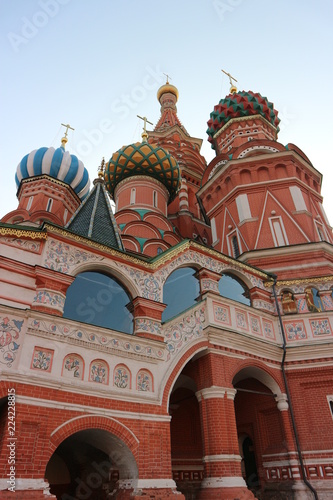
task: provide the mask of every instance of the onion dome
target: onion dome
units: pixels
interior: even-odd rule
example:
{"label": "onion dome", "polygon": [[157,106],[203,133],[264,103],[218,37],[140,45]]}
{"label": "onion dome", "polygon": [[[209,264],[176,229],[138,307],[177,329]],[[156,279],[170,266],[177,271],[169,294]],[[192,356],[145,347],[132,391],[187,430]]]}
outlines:
{"label": "onion dome", "polygon": [[177,102],[179,95],[178,89],[167,81],[167,83],[163,85],[158,89],[157,94],[157,98],[159,102],[161,97],[164,94],[169,93],[173,94],[176,98],[176,101],[174,102]]}
{"label": "onion dome", "polygon": [[170,195],[169,202],[174,198],[180,185],[180,172],[178,164],[174,157],[166,150],[156,145],[143,141],[123,147],[113,154],[106,166],[105,173],[105,180],[107,189],[113,197],[116,186],[123,180],[129,177],[138,175],[149,176],[161,182],[167,189]]}
{"label": "onion dome", "polygon": [[75,156],[66,151],[64,147],[65,142],[63,139],[62,146],[56,149],[52,147],[43,147],[33,151],[25,156],[18,165],[15,177],[15,180],[18,188],[22,180],[36,176],[47,175],[70,185],[81,200],[85,199],[88,194],[90,182],[88,172],[81,161]]}
{"label": "onion dome", "polygon": [[278,112],[273,108],[273,103],[269,102],[267,98],[260,95],[260,93],[254,93],[250,91],[233,92],[219,101],[219,104],[214,106],[214,111],[210,115],[207,132],[208,136],[208,141],[212,143],[214,149],[213,138],[217,131],[221,129],[230,120],[236,118],[260,115],[276,128],[277,132],[279,131],[278,125],[280,121],[278,117]]}

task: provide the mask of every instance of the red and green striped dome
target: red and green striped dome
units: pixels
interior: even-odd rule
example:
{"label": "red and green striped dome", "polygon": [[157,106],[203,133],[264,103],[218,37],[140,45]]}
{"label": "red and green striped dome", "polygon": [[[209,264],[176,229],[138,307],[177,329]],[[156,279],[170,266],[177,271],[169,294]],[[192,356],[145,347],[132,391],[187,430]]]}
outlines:
{"label": "red and green striped dome", "polygon": [[219,104],[214,106],[214,111],[210,113],[210,118],[207,131],[208,136],[208,141],[212,143],[212,148],[214,148],[213,138],[217,131],[221,129],[228,121],[234,118],[244,117],[256,115],[260,115],[270,123],[279,131],[278,125],[280,121],[278,117],[278,112],[273,108],[273,103],[269,102],[267,98],[260,95],[260,93],[254,93],[251,91],[242,91],[240,92],[232,93],[219,101]]}
{"label": "red and green striped dome", "polygon": [[178,164],[174,157],[167,151],[159,146],[150,144],[147,142],[140,142],[123,147],[113,154],[106,166],[105,173],[105,178],[106,186],[111,195],[113,196],[115,188],[122,180],[132,176],[142,175],[152,177],[162,183],[167,189],[170,195],[169,202],[175,197],[180,185],[180,172]]}

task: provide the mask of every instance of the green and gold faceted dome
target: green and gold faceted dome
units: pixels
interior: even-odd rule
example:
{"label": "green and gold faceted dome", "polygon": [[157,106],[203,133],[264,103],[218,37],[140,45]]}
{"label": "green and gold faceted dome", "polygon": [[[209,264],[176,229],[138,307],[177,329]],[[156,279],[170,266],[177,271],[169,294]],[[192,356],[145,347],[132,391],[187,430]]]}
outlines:
{"label": "green and gold faceted dome", "polygon": [[105,185],[113,198],[115,187],[123,180],[130,177],[139,175],[151,177],[161,182],[167,189],[170,195],[169,202],[174,199],[180,186],[180,172],[178,164],[174,157],[167,151],[155,144],[151,144],[147,142],[139,142],[123,147],[113,154],[106,166],[105,171]]}

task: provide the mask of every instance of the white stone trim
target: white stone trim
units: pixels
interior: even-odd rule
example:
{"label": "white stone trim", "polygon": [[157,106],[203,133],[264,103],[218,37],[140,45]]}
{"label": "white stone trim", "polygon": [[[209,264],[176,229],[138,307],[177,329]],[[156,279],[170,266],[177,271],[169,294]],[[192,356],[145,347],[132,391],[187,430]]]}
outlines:
{"label": "white stone trim", "polygon": [[161,489],[167,488],[176,489],[176,482],[172,479],[166,479],[129,479],[119,480],[118,484],[120,489],[132,489],[130,488],[137,489]]}
{"label": "white stone trim", "polygon": [[[44,481],[45,480],[41,478],[39,479],[34,479],[16,478],[15,481],[15,490],[44,490],[49,488],[49,483]],[[0,491],[7,490],[10,486],[10,484],[6,481],[9,481],[9,479],[0,479]]]}
{"label": "white stone trim", "polygon": [[[132,395],[130,390],[126,390],[126,395],[117,387],[113,387],[109,385],[103,384],[92,383],[88,381],[78,381],[59,377],[48,380],[45,379],[45,374],[38,375],[29,369],[20,372],[2,371],[2,380],[9,380],[11,383],[16,382],[31,386],[38,385],[38,386],[54,390],[70,392],[76,395],[92,395],[95,399],[100,398],[112,398],[118,401],[123,401],[144,404],[151,404],[156,406],[160,406],[160,402],[157,398],[156,393],[145,391],[136,391]],[[47,376],[53,376],[48,373]]]}
{"label": "white stone trim", "polygon": [[224,398],[225,394],[229,394],[233,391],[237,391],[235,389],[216,386],[211,386],[211,387],[200,390],[195,393],[197,398],[199,402],[203,399],[222,398]]}
{"label": "white stone trim", "polygon": [[[299,464],[299,460],[297,459],[291,459],[289,460],[280,460],[265,462],[263,462],[263,466],[267,468],[269,467],[298,466]],[[332,461],[333,461],[332,457],[330,458],[316,458],[318,459],[313,458],[303,459],[304,464],[307,465],[332,465]]]}
{"label": "white stone trim", "polygon": [[277,407],[279,411],[288,411],[289,407],[287,396],[285,393],[280,393],[282,394],[278,394],[275,398],[276,403],[277,401]]}
{"label": "white stone trim", "polygon": [[67,410],[83,412],[93,415],[122,418],[162,422],[171,422],[171,416],[167,415],[156,415],[144,413],[138,413],[126,411],[112,410],[96,406],[86,406],[78,404],[54,401],[18,395],[16,397],[16,403],[48,408],[55,408],[63,410]]}
{"label": "white stone trim", "polygon": [[[327,450],[307,450],[302,452],[302,455],[309,454],[320,454],[331,453],[333,456],[333,449],[329,449]],[[295,451],[290,451],[288,452],[277,453],[271,454],[263,454],[262,457],[275,457],[289,455],[297,455],[298,457],[298,453]]]}
{"label": "white stone trim", "polygon": [[238,487],[242,487],[247,488],[245,481],[242,477],[235,476],[231,476],[229,477],[210,478],[206,478],[202,481],[201,485],[201,489],[207,488]]}
{"label": "white stone trim", "polygon": [[234,400],[237,392],[237,389],[231,388],[226,388],[226,393],[227,399],[232,400]]}
{"label": "white stone trim", "polygon": [[240,455],[232,454],[219,454],[215,455],[207,455],[203,457],[203,462],[205,463],[218,462],[222,461],[233,462],[241,462],[242,458]]}

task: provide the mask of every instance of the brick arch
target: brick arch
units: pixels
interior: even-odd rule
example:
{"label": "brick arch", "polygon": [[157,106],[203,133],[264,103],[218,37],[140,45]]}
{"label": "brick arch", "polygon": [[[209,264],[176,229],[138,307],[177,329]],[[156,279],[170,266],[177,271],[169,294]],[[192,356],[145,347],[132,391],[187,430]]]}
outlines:
{"label": "brick arch", "polygon": [[124,442],[133,455],[137,462],[138,454],[139,440],[132,431],[120,422],[113,418],[97,415],[86,415],[72,418],[58,427],[58,428],[53,431],[50,437],[50,447],[47,459],[48,462],[59,445],[68,437],[82,430],[95,429],[104,430],[114,435]]}
{"label": "brick arch", "polygon": [[168,376],[164,386],[162,397],[162,406],[167,412],[170,397],[173,387],[177,379],[185,366],[195,355],[209,347],[209,340],[204,339],[189,348],[178,361]]}
{"label": "brick arch", "polygon": [[270,389],[274,394],[282,394],[284,388],[282,380],[278,380],[275,373],[261,361],[248,359],[238,364],[236,368],[231,372],[229,381],[231,385],[234,385],[235,378],[243,371],[247,378],[251,377],[254,378]]}

